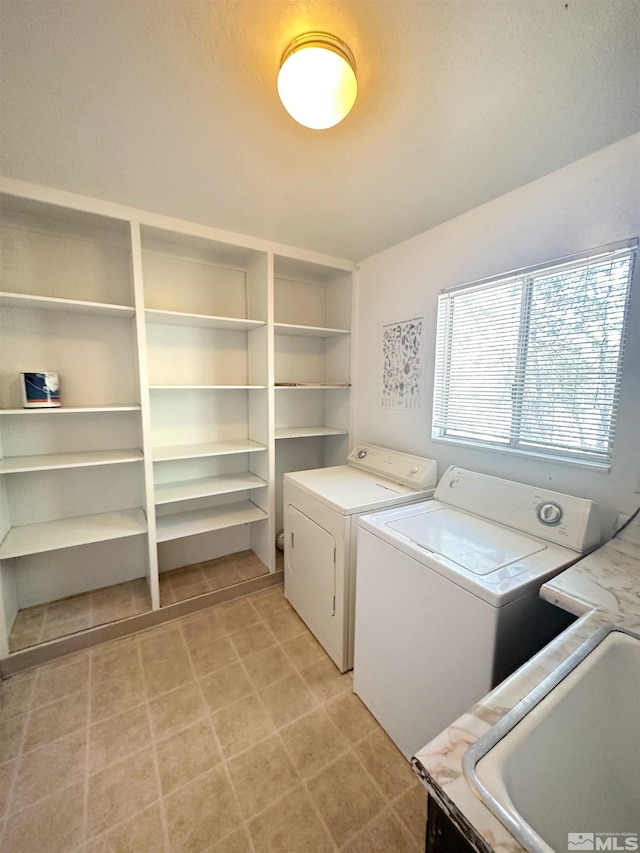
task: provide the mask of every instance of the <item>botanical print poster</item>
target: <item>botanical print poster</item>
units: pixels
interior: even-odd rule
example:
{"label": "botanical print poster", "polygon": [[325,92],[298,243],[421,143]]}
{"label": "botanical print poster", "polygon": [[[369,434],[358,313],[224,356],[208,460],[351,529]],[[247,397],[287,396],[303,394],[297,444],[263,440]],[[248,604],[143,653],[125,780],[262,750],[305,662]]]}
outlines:
{"label": "botanical print poster", "polygon": [[407,410],[418,410],[422,409],[423,387],[423,341],[424,317],[413,318],[382,325],[382,366],[381,389],[381,407],[386,409]]}

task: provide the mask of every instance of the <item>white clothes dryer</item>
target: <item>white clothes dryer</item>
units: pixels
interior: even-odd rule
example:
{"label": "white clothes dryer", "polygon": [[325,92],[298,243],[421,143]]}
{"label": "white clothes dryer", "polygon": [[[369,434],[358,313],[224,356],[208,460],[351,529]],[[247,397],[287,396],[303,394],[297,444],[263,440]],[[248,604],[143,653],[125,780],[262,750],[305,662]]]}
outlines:
{"label": "white clothes dryer", "polygon": [[354,690],[408,759],[561,631],[572,618],[538,597],[541,585],[599,543],[600,529],[596,507],[591,501],[456,468],[450,466],[438,484],[434,500],[370,515],[361,519],[358,540]]}
{"label": "white clothes dryer", "polygon": [[358,520],[364,513],[419,501],[433,496],[437,479],[436,461],[368,444],[359,444],[350,453],[346,465],[288,473],[284,474],[284,508],[285,530],[284,587],[285,596],[342,672],[353,667],[353,646],[357,533]]}

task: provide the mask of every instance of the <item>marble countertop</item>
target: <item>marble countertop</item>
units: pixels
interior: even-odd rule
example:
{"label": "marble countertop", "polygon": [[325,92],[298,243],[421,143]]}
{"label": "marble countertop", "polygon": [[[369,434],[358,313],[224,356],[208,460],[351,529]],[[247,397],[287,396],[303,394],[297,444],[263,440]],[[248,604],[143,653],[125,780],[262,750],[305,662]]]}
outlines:
{"label": "marble countertop", "polygon": [[432,796],[475,848],[483,853],[523,853],[523,847],[471,790],[463,775],[462,758],[466,750],[541,682],[602,625],[612,624],[640,631],[640,516],[615,538],[543,585],[540,596],[579,617],[559,636],[416,754],[412,765]]}

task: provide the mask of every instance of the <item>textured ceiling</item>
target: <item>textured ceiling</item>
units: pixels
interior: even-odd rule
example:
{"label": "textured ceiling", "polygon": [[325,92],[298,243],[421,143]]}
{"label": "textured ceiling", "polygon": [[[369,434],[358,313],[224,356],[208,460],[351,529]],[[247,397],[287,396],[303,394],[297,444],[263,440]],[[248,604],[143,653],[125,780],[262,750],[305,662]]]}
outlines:
{"label": "textured ceiling", "polygon": [[[2,40],[0,58],[0,172],[10,175],[355,260],[359,260],[640,130],[640,2],[634,0],[208,0],[0,0]],[[360,90],[354,110],[341,125],[326,131],[310,131],[294,123],[278,102],[275,85],[281,51],[294,36],[310,29],[327,29],[348,42],[356,57]]]}

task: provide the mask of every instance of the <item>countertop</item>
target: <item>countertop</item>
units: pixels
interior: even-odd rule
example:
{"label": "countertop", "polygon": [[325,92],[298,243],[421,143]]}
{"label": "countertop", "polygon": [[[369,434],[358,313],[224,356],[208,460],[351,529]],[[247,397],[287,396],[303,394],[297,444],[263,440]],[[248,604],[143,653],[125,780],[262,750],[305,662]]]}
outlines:
{"label": "countertop", "polygon": [[432,796],[473,846],[484,853],[522,853],[525,849],[477,797],[467,783],[462,771],[462,758],[467,749],[543,680],[577,648],[604,624],[614,624],[635,631],[640,630],[640,516],[616,537],[542,586],[541,597],[579,617],[570,627],[422,749],[413,758],[413,767]]}

